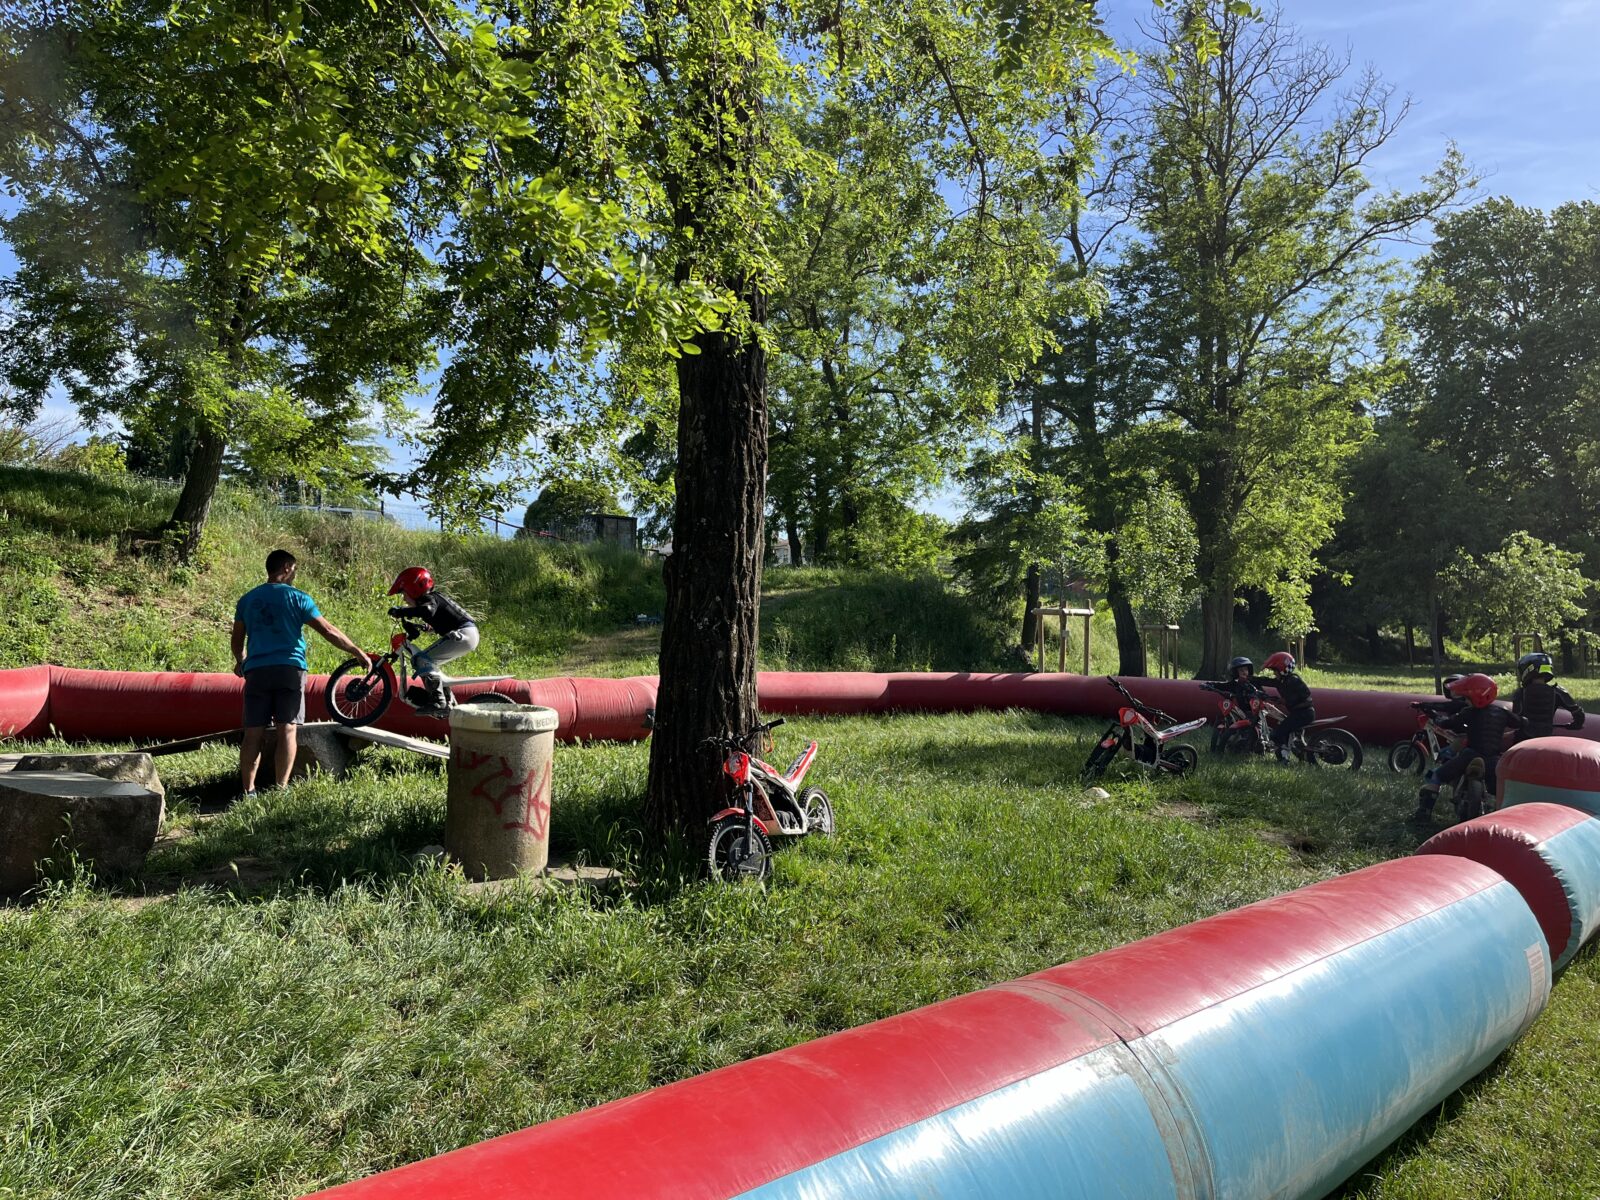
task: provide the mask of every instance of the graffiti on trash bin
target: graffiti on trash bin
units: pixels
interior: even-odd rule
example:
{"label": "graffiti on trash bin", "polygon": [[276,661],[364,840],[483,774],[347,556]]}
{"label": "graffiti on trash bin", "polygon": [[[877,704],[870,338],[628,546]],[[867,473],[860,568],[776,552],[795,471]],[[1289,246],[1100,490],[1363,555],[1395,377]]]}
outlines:
{"label": "graffiti on trash bin", "polygon": [[520,829],[537,837],[543,837],[547,831],[550,813],[550,785],[553,762],[547,759],[536,782],[536,770],[530,770],[519,780],[507,759],[502,756],[480,753],[456,747],[452,766],[470,772],[490,763],[497,764],[498,769],[488,772],[475,783],[469,795],[487,800],[497,816],[515,818],[502,821],[503,829]]}

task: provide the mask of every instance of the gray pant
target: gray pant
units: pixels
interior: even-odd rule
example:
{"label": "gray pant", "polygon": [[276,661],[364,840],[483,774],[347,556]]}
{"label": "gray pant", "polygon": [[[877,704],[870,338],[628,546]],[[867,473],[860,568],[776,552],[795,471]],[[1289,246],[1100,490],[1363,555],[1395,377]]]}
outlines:
{"label": "gray pant", "polygon": [[414,666],[420,680],[431,688],[441,687],[441,673],[438,668],[442,664],[464,656],[474,651],[479,646],[479,632],[476,626],[470,624],[442,636],[438,640],[415,656]]}

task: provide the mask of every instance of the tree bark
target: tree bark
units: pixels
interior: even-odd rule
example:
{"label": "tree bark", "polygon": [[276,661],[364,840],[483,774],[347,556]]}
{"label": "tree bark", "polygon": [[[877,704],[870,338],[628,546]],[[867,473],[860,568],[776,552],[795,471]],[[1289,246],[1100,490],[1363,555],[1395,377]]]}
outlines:
{"label": "tree bark", "polygon": [[[645,816],[648,826],[659,834],[695,828],[715,811],[726,795],[719,756],[703,744],[709,736],[747,731],[758,719],[756,680],[767,458],[766,354],[757,342],[725,333],[704,333],[694,339],[701,353],[680,357],[677,370],[680,396],[673,551],[665,565],[666,598],[660,657],[660,679],[651,752]],[[752,321],[765,318],[765,298],[758,292],[748,296]]]}
{"label": "tree bark", "polygon": [[1144,644],[1120,568],[1120,548],[1114,535],[1106,542],[1107,599],[1114,618],[1118,651],[1118,675],[1143,678],[1148,670]]}
{"label": "tree bark", "polygon": [[1225,677],[1227,663],[1232,656],[1235,599],[1232,581],[1221,572],[1210,578],[1202,595],[1201,609],[1202,619],[1202,658],[1196,677],[1206,679],[1220,679]]}
{"label": "tree bark", "polygon": [[788,539],[790,551],[790,566],[795,567],[804,566],[804,554],[799,525],[793,514],[792,509],[786,508],[785,513],[786,534]]}
{"label": "tree bark", "polygon": [[1443,656],[1444,616],[1438,601],[1437,595],[1431,595],[1430,600],[1431,615],[1430,620],[1430,636],[1432,661],[1434,672],[1435,694],[1443,695]]}
{"label": "tree bark", "polygon": [[1369,660],[1375,663],[1381,660],[1382,654],[1382,645],[1380,628],[1375,624],[1369,622],[1365,628],[1365,637],[1368,642],[1369,650]]}
{"label": "tree bark", "polygon": [[175,533],[174,545],[179,561],[188,563],[198,548],[220,480],[226,446],[226,437],[207,423],[203,423],[196,438],[185,475],[185,481],[171,516],[161,529]]}
{"label": "tree bark", "polygon": [[1415,668],[1415,630],[1413,624],[1408,621],[1405,626],[1405,636],[1408,664],[1409,668]]}

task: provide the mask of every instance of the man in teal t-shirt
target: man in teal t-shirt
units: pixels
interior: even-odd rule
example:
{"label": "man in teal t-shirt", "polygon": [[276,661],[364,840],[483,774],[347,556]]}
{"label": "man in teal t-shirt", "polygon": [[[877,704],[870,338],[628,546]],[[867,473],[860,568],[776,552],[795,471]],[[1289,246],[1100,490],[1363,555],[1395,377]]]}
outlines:
{"label": "man in teal t-shirt", "polygon": [[274,549],[266,561],[267,582],[249,591],[238,601],[231,634],[236,673],[244,677],[244,737],[241,745],[240,772],[243,792],[247,797],[255,794],[255,778],[268,723],[276,724],[278,731],[274,768],[277,787],[287,785],[297,750],[296,725],[304,721],[304,689],[307,661],[303,627],[310,626],[329,642],[359,659],[365,668],[371,659],[321,614],[313,598],[292,586],[298,565],[292,553]]}

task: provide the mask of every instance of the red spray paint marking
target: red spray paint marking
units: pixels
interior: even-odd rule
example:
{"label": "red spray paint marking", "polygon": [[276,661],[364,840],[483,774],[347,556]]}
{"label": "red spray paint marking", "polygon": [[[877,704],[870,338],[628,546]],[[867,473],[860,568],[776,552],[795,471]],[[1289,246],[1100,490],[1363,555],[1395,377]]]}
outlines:
{"label": "red spray paint marking", "polygon": [[[506,804],[514,798],[520,801],[521,814],[519,819],[502,822],[503,829],[519,829],[542,838],[548,829],[550,810],[550,786],[553,762],[545,762],[542,776],[535,782],[535,772],[531,770],[518,781],[508,761],[502,756],[482,754],[457,747],[453,764],[470,772],[490,762],[498,763],[498,769],[485,774],[474,786],[470,794],[488,801],[497,816],[506,817]],[[492,792],[491,787],[498,781],[507,781]]]}

